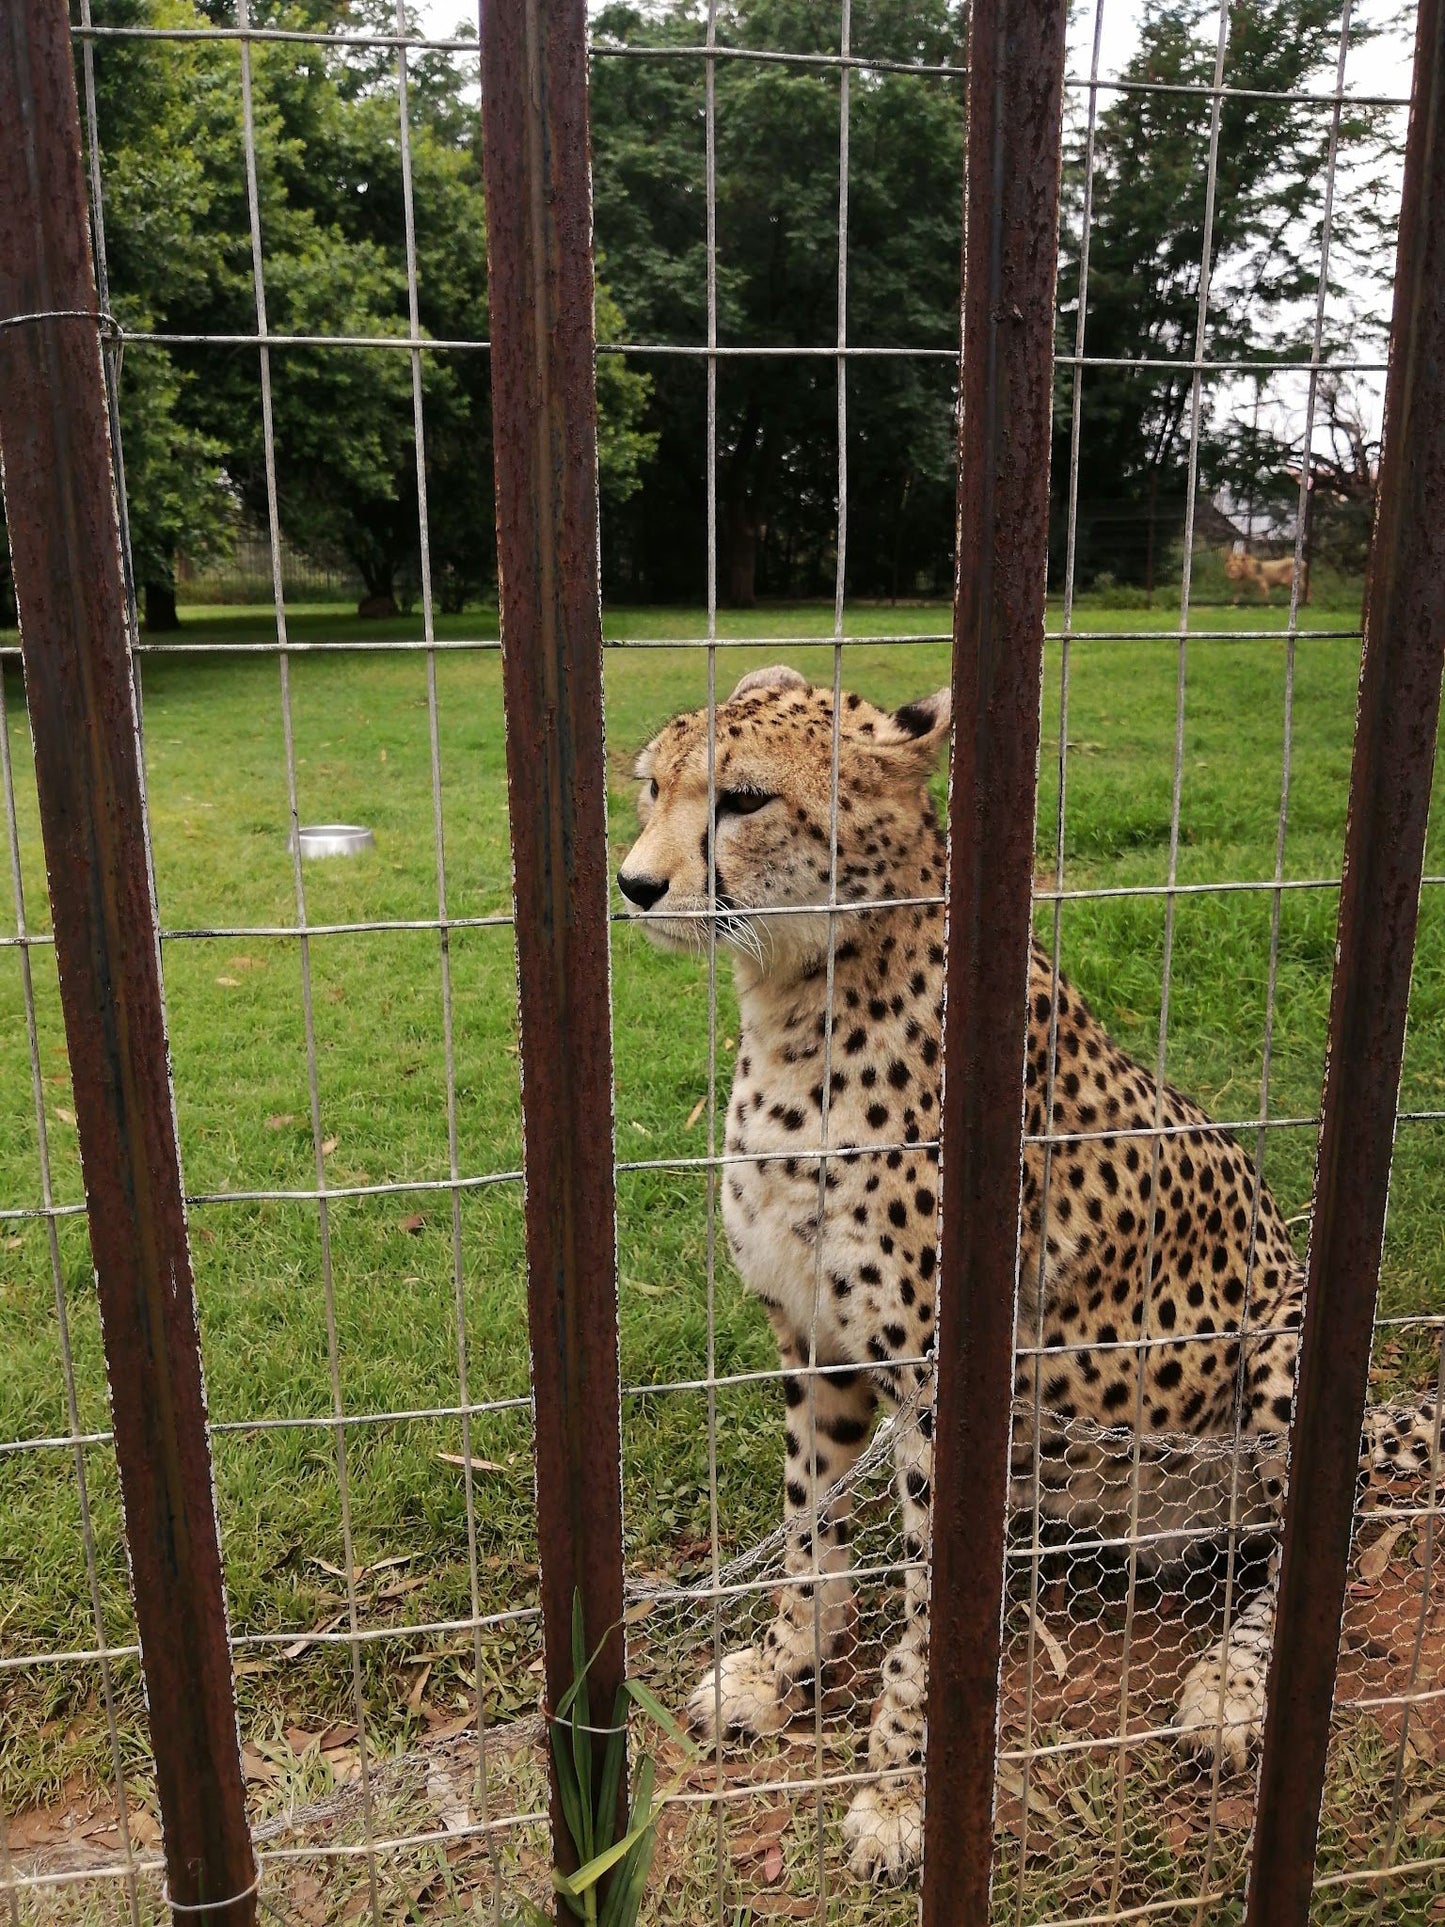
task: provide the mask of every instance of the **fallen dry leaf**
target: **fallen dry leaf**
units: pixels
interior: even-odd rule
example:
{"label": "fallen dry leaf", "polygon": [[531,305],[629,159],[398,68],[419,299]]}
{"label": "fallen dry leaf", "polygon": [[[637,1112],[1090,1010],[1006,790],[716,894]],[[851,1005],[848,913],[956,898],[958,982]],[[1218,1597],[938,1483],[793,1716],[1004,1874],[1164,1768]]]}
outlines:
{"label": "fallen dry leaf", "polygon": [[252,957],[248,955],[238,955],[228,960],[229,967],[245,971],[250,970],[265,970],[268,966],[266,960]]}
{"label": "fallen dry leaf", "polygon": [[299,1656],[316,1643],[317,1637],[333,1631],[345,1617],[345,1612],[338,1612],[315,1627],[311,1634],[302,1636],[283,1649],[283,1658],[293,1659]]}
{"label": "fallen dry leaf", "polygon": [[440,1462],[464,1468],[470,1463],[472,1471],[502,1472],[508,1469],[501,1463],[473,1456],[469,1461],[465,1455],[443,1452],[438,1452],[437,1457]]}
{"label": "fallen dry leaf", "polygon": [[429,1582],[424,1575],[395,1581],[381,1588],[376,1595],[377,1603],[390,1603],[407,1596],[425,1586]]}
{"label": "fallen dry leaf", "polygon": [[1242,1796],[1233,1796],[1219,1800],[1215,1810],[1219,1826],[1230,1830],[1247,1828],[1252,1824],[1254,1816],[1254,1805],[1250,1798]]}
{"label": "fallen dry leaf", "polygon": [[697,1124],[706,1106],[707,1099],[705,1094],[697,1100],[686,1120],[685,1129],[690,1130]]}
{"label": "fallen dry leaf", "polygon": [[[1039,1789],[1036,1775],[1031,1775],[1027,1793],[1027,1803],[1029,1810],[1052,1824],[1061,1824],[1059,1812]],[[997,1778],[1000,1786],[1016,1800],[1023,1801],[1025,1790],[1023,1774],[1011,1766],[1000,1765],[997,1769]],[[1071,1796],[1076,1790],[1069,1788]],[[1089,1814],[1090,1822],[1094,1818]]]}
{"label": "fallen dry leaf", "polygon": [[132,1839],[149,1848],[159,1847],[162,1842],[162,1831],[157,1819],[142,1807],[132,1811],[128,1816],[129,1828]]}
{"label": "fallen dry leaf", "polygon": [[76,1122],[75,1113],[68,1108],[56,1107],[54,1115],[59,1121],[68,1126],[74,1126]]}
{"label": "fallen dry leaf", "polygon": [[343,1907],[340,1918],[343,1923],[355,1922],[370,1909],[369,1886],[368,1882],[362,1882]]}
{"label": "fallen dry leaf", "polygon": [[474,1713],[470,1711],[460,1716],[431,1725],[431,1717],[438,1709],[427,1707],[427,1715],[430,1729],[428,1739],[435,1742],[441,1742],[474,1730],[476,1722]]}
{"label": "fallen dry leaf", "polygon": [[765,1882],[773,1885],[782,1878],[784,1867],[784,1855],[781,1846],[774,1842],[768,1848],[763,1860],[762,1876]]}
{"label": "fallen dry leaf", "polygon": [[432,1672],[432,1663],[429,1659],[420,1666],[416,1680],[408,1695],[407,1702],[408,1710],[415,1714],[421,1707],[425,1691]]}
{"label": "fallen dry leaf", "polygon": [[291,1877],[285,1894],[290,1910],[298,1914],[308,1927],[323,1927],[330,1911],[323,1885],[313,1875],[303,1870]]}
{"label": "fallen dry leaf", "polygon": [[1171,1853],[1176,1857],[1181,1857],[1193,1840],[1193,1831],[1187,1820],[1181,1816],[1173,1819],[1163,1828],[1163,1838]]}
{"label": "fallen dry leaf", "polygon": [[400,1227],[402,1231],[411,1235],[417,1235],[425,1228],[426,1220],[422,1214],[416,1213],[410,1215],[402,1220]]}
{"label": "fallen dry leaf", "polygon": [[218,986],[230,988],[240,986],[240,979],[229,975],[222,974],[217,976],[215,980]]}
{"label": "fallen dry leaf", "polygon": [[1056,1676],[1061,1680],[1066,1679],[1068,1674],[1068,1662],[1063,1646],[1041,1617],[1025,1605],[1024,1610],[1026,1619],[1030,1621],[1039,1640],[1044,1646]]}
{"label": "fallen dry leaf", "polygon": [[244,1778],[251,1782],[274,1783],[282,1776],[278,1766],[265,1758],[250,1743],[242,1746],[241,1756]]}
{"label": "fallen dry leaf", "polygon": [[436,1810],[445,1830],[453,1833],[465,1831],[471,1824],[470,1808],[464,1791],[456,1786],[451,1777],[435,1761],[427,1767],[426,1792],[428,1800]]}
{"label": "fallen dry leaf", "polygon": [[301,1756],[320,1742],[322,1734],[291,1725],[284,1730],[284,1737],[294,1753]]}
{"label": "fallen dry leaf", "polygon": [[65,1837],[64,1817],[39,1808],[17,1816],[8,1823],[6,1839],[11,1852],[24,1851],[50,1844]]}
{"label": "fallen dry leaf", "polygon": [[1385,1571],[1396,1543],[1409,1526],[1407,1522],[1388,1527],[1359,1557],[1359,1572],[1363,1579],[1372,1581],[1378,1579]]}
{"label": "fallen dry leaf", "polygon": [[323,1752],[322,1756],[328,1767],[336,1784],[340,1786],[350,1784],[361,1778],[361,1763],[359,1753],[347,1747]]}
{"label": "fallen dry leaf", "polygon": [[320,1737],[321,1751],[326,1752],[349,1745],[358,1736],[358,1729],[355,1723],[335,1725],[323,1732]]}
{"label": "fallen dry leaf", "polygon": [[266,1129],[273,1131],[278,1131],[296,1123],[296,1114],[285,1113],[287,1114],[275,1114],[266,1118]]}
{"label": "fallen dry leaf", "polygon": [[22,1237],[15,1235],[3,1239],[3,1248],[12,1251],[21,1249],[24,1241]]}
{"label": "fallen dry leaf", "polygon": [[332,1136],[324,1139],[321,1148],[323,1156],[330,1156],[337,1149],[339,1141],[337,1137]]}

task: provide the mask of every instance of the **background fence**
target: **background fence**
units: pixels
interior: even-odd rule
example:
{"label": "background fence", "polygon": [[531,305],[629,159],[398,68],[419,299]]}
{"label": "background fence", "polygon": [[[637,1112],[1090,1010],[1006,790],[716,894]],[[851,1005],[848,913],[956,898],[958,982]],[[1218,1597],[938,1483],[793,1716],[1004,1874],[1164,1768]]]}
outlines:
{"label": "background fence", "polygon": [[[780,1367],[749,1325],[718,1243],[721,1070],[738,1051],[713,912],[700,917],[703,980],[621,948],[610,957],[603,700],[635,748],[672,707],[707,703],[711,821],[720,674],[797,652],[834,704],[858,671],[878,687],[919,695],[951,651],[954,740],[944,1062],[937,1138],[920,1123],[898,1157],[941,1159],[937,1350],[891,1361],[929,1404],[936,1506],[928,1544],[910,1543],[887,1500],[888,1453],[920,1415],[909,1405],[854,1466],[854,1643],[793,1732],[725,1745],[702,1763],[660,1750],[672,1783],[647,1917],[911,1919],[916,1902],[849,1871],[839,1820],[859,1788],[907,1783],[864,1743],[876,1661],[896,1631],[898,1587],[930,1575],[923,1919],[1427,1918],[1444,1892],[1434,1729],[1439,1428],[1412,1477],[1357,1491],[1357,1439],[1370,1371],[1397,1407],[1441,1379],[1439,1299],[1374,1318],[1392,1152],[1428,1203],[1442,1115],[1424,1047],[1400,1101],[1445,618],[1445,18],[1422,0],[1345,861],[1296,717],[1335,714],[1358,632],[1301,620],[1201,626],[1191,616],[1192,508],[1186,517],[1177,631],[1082,622],[1074,594],[1088,350],[1091,166],[1086,159],[1072,350],[1053,352],[1061,123],[1071,101],[1091,157],[1100,93],[1101,0],[1091,71],[1065,75],[1063,10],[975,0],[968,66],[872,56],[846,0],[836,47],[733,46],[711,3],[691,45],[598,45],[596,59],[701,67],[705,340],[604,346],[631,365],[695,363],[703,386],[706,607],[700,635],[601,635],[585,12],[580,0],[489,5],[480,45],[488,190],[490,337],[439,342],[424,327],[410,112],[425,61],[474,60],[467,39],[425,39],[401,12],[344,36],[246,11],[187,26],[0,8],[0,445],[19,612],[34,785],[0,715],[14,933],[1,937],[28,1107],[8,1121],[4,1238],[20,1391],[1,1453],[15,1604],[3,1615],[6,1758],[44,1766],[36,1795],[13,1802],[0,1876],[11,1917],[517,1914],[519,1894],[546,1902],[549,1846],[544,1730],[571,1678],[575,1587],[586,1614],[595,1710],[627,1667],[675,1706],[726,1650],[761,1634],[794,1543],[766,1529],[756,1447],[781,1380],[812,1416],[846,1365],[805,1354]],[[1132,1360],[1133,1428],[1115,1451],[1125,1529],[1049,1539],[1037,1507],[1047,1431],[1033,1359],[1058,1347],[1015,1323],[1020,1155],[1041,1155],[1041,1240],[1055,1224],[1072,1135],[1055,1124],[1061,956],[1120,986],[1114,1017],[1164,1080],[1172,1041],[1228,917],[1257,979],[1226,998],[1219,1123],[1242,1139],[1287,1205],[1303,1205],[1320,1132],[1289,1501],[1263,1519],[1251,1507],[1241,1397],[1227,1424],[1184,1447],[1185,1474],[1225,1523],[1183,1529],[1224,1549],[1173,1584],[1152,1574],[1145,1373],[1178,1341],[1142,1323],[1073,1349]],[[158,333],[112,317],[98,61],[186,43],[232,51],[254,331],[190,341],[218,377],[251,368],[271,554],[275,634],[140,639],[116,399]],[[968,89],[959,553],[952,635],[905,620],[853,641],[848,591],[850,395],[870,360],[908,356],[849,339],[850,197],[868,173],[850,141],[852,107],[881,78]],[[421,636],[350,637],[288,620],[276,400],[290,359],[409,375]],[[369,50],[394,113],[406,332],[338,338],[268,328],[271,104],[311,62]],[[727,235],[719,233],[719,73],[824,75],[838,99],[836,331],[803,347],[724,338]],[[784,355],[837,387],[832,627],[766,639],[719,613],[719,385],[733,362]],[[433,604],[428,371],[487,356],[501,556],[501,675],[483,621],[447,628]],[[1248,1609],[1246,1578],[1281,1544],[1280,1636],[1257,1780],[1189,1771],[1171,1749],[1181,1674]],[[1185,797],[1222,733],[1254,723],[1210,688],[1226,649],[1256,648],[1281,721],[1267,845],[1191,863]],[[1071,840],[1084,796],[1127,774],[1073,732],[1136,728],[1165,801],[1162,834],[1124,880],[1104,884]],[[1207,126],[1187,503],[1196,503],[1233,26],[1222,0]],[[337,797],[375,794],[379,852],[336,881],[303,865],[293,832]],[[1020,1028],[1029,922],[1052,949],[1046,1109],[1026,1116]],[[1057,368],[1070,432],[1063,601],[1045,636],[1050,450]],[[859,924],[900,909],[839,894],[840,730],[829,768],[826,986],[845,914]],[[1310,350],[1300,358],[1308,453],[1327,355],[1331,189],[1326,186]],[[818,1137],[800,1153],[826,1213],[831,1172],[832,998],[824,1002]],[[1350,8],[1340,18],[1336,87],[1288,103],[1339,130],[1349,95]],[[1417,1034],[1438,1006],[1440,922],[1427,874]],[[1009,1495],[1016,1371],[1034,1388],[1030,1461]],[[1179,1130],[1161,1111],[1131,1136],[1157,1179]],[[1290,843],[1299,764],[1311,762],[1303,871]],[[388,737],[357,766],[352,706]],[[1327,1035],[1328,902],[1341,890]]]}

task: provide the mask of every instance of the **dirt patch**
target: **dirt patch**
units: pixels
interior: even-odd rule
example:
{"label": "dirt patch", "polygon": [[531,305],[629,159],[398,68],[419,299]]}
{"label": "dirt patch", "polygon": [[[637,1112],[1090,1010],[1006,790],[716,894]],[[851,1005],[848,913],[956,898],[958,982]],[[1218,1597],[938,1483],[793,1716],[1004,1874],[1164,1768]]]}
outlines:
{"label": "dirt patch", "polygon": [[[1015,1586],[1008,1610],[1001,1692],[997,1896],[1006,1912],[1024,1887],[1024,1919],[1063,1918],[1201,1892],[1233,1905],[1241,1889],[1253,1816],[1254,1775],[1215,1777],[1185,1761],[1166,1735],[1182,1677],[1219,1630],[1225,1589],[1222,1563],[1166,1588],[1109,1571],[1071,1570],[1061,1553],[1032,1597]],[[488,1732],[486,1785],[478,1781],[476,1743],[461,1717],[438,1723],[405,1751],[371,1758],[369,1788],[362,1788],[355,1728],[252,1735],[243,1752],[254,1822],[262,1849],[304,1856],[267,1860],[267,1909],[305,1927],[345,1927],[371,1908],[366,1806],[373,1840],[412,1842],[375,1856],[378,1896],[390,1917],[456,1916],[502,1893],[547,1899],[546,1781],[541,1720],[532,1716]],[[913,1918],[911,1895],[859,1894],[847,1878],[839,1828],[863,1754],[878,1664],[897,1621],[897,1598],[880,1588],[861,1598],[854,1643],[825,1701],[822,1735],[805,1716],[789,1733],[697,1763],[667,1742],[655,1748],[660,1778],[679,1795],[659,1825],[646,1922],[695,1922],[713,1918],[719,1886],[757,1921],[809,1917],[826,1879],[831,1921],[900,1924]],[[1322,1870],[1377,1864],[1394,1830],[1397,1854],[1428,1858],[1445,1836],[1445,1611],[1428,1599],[1425,1528],[1403,1512],[1419,1499],[1384,1492],[1360,1528],[1345,1614],[1334,1742],[1322,1830]],[[113,1872],[124,1860],[114,1800],[75,1779],[57,1802],[13,1816],[6,1831],[14,1874]],[[709,1657],[710,1622],[660,1605],[633,1617],[633,1659],[667,1703],[678,1706]],[[35,1922],[123,1920],[124,1882],[111,1880],[30,1890],[22,1913]],[[139,1859],[156,1867],[161,1836],[153,1811],[130,1800],[131,1837]],[[752,1635],[770,1608],[762,1593],[724,1630],[727,1645]],[[1425,1877],[1408,1887],[1417,1919],[1435,1918],[1436,1890]],[[143,1878],[145,1916],[160,1916],[155,1873]]]}

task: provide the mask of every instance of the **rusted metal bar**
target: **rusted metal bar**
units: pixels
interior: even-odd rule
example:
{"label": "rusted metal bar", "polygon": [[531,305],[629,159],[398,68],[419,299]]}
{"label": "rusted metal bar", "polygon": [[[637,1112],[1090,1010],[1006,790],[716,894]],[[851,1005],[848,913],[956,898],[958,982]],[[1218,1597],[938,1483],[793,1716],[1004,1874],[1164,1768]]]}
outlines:
{"label": "rusted metal bar", "polygon": [[[548,1703],[555,1706],[571,1682],[573,1591],[582,1593],[588,1653],[602,1647],[588,1680],[594,1724],[606,1725],[623,1672],[620,1435],[601,630],[600,625],[591,199],[585,0],[487,0],[482,9],[482,55],[501,626],[523,1072],[525,1205],[539,1541]],[[553,1828],[560,1865],[573,1863],[553,1783]]]}
{"label": "rusted metal bar", "polygon": [[145,846],[137,710],[129,656],[127,607],[69,26],[64,0],[0,0],[0,451],[60,983],[164,1839],[168,1889],[179,1919],[246,1927],[255,1919],[255,1867],[245,1811],[198,1338],[161,989],[158,926]]}
{"label": "rusted metal bar", "polygon": [[1019,1202],[1035,794],[1043,662],[1057,234],[1067,0],[975,0],[970,25],[963,261],[963,355],[959,418],[958,534],[955,599],[940,1241],[940,1286],[922,1920],[925,1927],[971,1927],[988,1919]]}
{"label": "rusted metal bar", "polygon": [[1307,1922],[1326,1762],[1401,1067],[1445,656],[1445,23],[1445,0],[1421,0],[1404,178],[1377,514],[1367,581],[1363,648],[1321,1127],[1278,1606],[1246,1927],[1302,1927]]}

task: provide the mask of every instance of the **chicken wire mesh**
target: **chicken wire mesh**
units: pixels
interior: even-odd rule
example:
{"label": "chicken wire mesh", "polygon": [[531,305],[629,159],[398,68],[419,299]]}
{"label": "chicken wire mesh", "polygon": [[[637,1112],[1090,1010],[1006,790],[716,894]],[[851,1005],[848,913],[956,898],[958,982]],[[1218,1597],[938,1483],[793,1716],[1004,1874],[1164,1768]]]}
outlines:
{"label": "chicken wire mesh", "polygon": [[[394,32],[344,39],[235,18],[195,31],[233,44],[242,124],[255,332],[189,344],[255,355],[276,631],[249,641],[137,640],[151,720],[155,692],[176,688],[174,655],[276,657],[280,684],[256,730],[257,794],[279,782],[283,814],[305,815],[307,767],[326,764],[339,705],[397,702],[366,665],[393,652],[417,672],[401,754],[430,795],[427,863],[373,915],[297,857],[261,888],[169,889],[167,841],[218,800],[167,795],[165,744],[147,745],[176,1078],[200,1246],[219,1267],[280,1255],[279,1222],[303,1228],[270,1339],[303,1352],[283,1386],[228,1369],[200,1280],[225,1544],[267,1526],[279,1490],[294,1501],[283,1587],[231,1600],[245,1758],[263,1871],[262,1905],[313,1922],[406,1908],[516,1918],[518,1894],[547,1895],[544,1737],[520,1302],[489,1281],[521,1261],[517,1103],[483,1115],[475,1094],[488,1070],[514,1079],[505,843],[460,833],[473,755],[495,781],[502,725],[488,637],[438,635],[428,549],[425,367],[482,340],[437,343],[421,322],[407,93],[408,62],[422,54],[475,58],[474,44],[423,38],[399,10]],[[648,1149],[658,989],[630,947],[615,958],[624,1311],[661,1318],[656,1270],[691,1263],[690,1317],[702,1326],[703,1369],[673,1372],[623,1356],[630,1666],[680,1712],[727,1653],[765,1645],[785,1579],[814,1646],[770,1732],[730,1734],[713,1757],[660,1746],[671,1792],[645,1918],[912,1919],[915,1900],[851,1866],[845,1816],[861,1788],[907,1786],[917,1763],[869,1757],[868,1717],[905,1624],[905,1596],[927,1580],[923,1503],[931,1346],[864,1355],[873,1405],[898,1403],[872,1435],[840,1433],[838,1399],[855,1368],[819,1342],[833,1290],[818,1229],[849,1146],[833,1108],[851,1031],[837,957],[855,930],[941,932],[941,870],[902,898],[887,875],[847,876],[848,690],[943,681],[946,636],[901,623],[863,645],[848,638],[849,388],[866,377],[868,350],[849,343],[850,90],[906,65],[855,52],[846,0],[835,52],[725,45],[710,4],[698,46],[597,48],[599,58],[687,58],[701,65],[706,341],[625,352],[693,355],[706,381],[706,633],[609,640],[666,652],[668,704],[704,709],[705,810],[718,823],[719,720],[735,673],[810,646],[823,760],[819,1101],[789,1156],[799,1213],[813,1227],[810,1318],[785,1372],[744,1319],[722,1242],[723,1190],[760,1152],[727,1144],[727,1067],[747,1048],[728,995],[728,944],[782,946],[755,911],[745,934],[719,903],[715,864],[693,914],[707,1052],[690,1074],[707,1151]],[[1201,624],[1191,605],[1206,383],[1237,372],[1210,355],[1211,229],[1230,99],[1228,3],[1215,22],[1213,82],[1195,91],[1208,126],[1196,328],[1178,359],[1189,376],[1190,461],[1177,642],[1075,621],[1081,437],[1103,0],[1071,106],[1085,149],[1072,346],[1060,343],[1071,415],[1061,620],[1052,638],[1041,802],[1041,1012],[1025,1170],[1036,1186],[1043,1266],[1083,1141],[1135,1152],[1156,1195],[1194,1157],[1227,1172],[1252,1250],[1264,1195],[1247,1175],[1242,1144],[1287,1206],[1307,1206],[1309,1103],[1278,1111],[1280,1091],[1319,1082],[1319,1009],[1281,1013],[1334,878],[1293,873],[1286,844],[1301,650],[1335,650],[1357,630],[1303,626],[1304,485],[1284,625],[1254,631]],[[1279,1433],[1259,1433],[1227,1395],[1211,1404],[1212,1433],[1144,1410],[1149,1374],[1196,1349],[1228,1388],[1247,1353],[1217,1332],[1153,1330],[1147,1293],[1086,1345],[1058,1341],[1025,1275],[1020,1319],[1005,1598],[995,1908],[1025,1921],[1226,1916],[1242,1889],[1254,1783],[1221,1749],[1202,1771],[1181,1757],[1174,1730],[1181,1683],[1226,1628],[1246,1619],[1271,1570],[1281,1474]],[[94,1315],[76,1294],[84,1270],[79,1183],[48,1084],[65,1081],[33,818],[10,728],[1,729],[14,936],[32,1114],[24,1186],[3,1202],[23,1266],[53,1294],[51,1416],[4,1446],[10,1505],[56,1507],[78,1604],[3,1654],[8,1719],[19,1746],[64,1743],[49,1795],[10,1815],[2,1869],[12,1919],[161,1911],[122,1549]],[[836,85],[839,114],[836,339],[769,351],[832,365],[837,387],[836,564],[832,631],[769,640],[724,632],[718,610],[720,336],[717,160],[718,69],[739,62],[820,70]],[[1444,1893],[1432,1603],[1439,1431],[1419,1398],[1436,1389],[1439,1316],[1412,1310],[1382,1318],[1376,1357],[1379,1465],[1362,1486],[1329,1774],[1316,1917],[1418,1918]],[[298,635],[287,621],[272,384],[280,357],[401,354],[409,361],[423,632],[418,642]],[[406,254],[406,330],[383,338],[270,334],[256,101],[291,61],[366,45],[393,59]],[[1271,654],[1281,712],[1277,832],[1256,875],[1199,876],[1188,862],[1190,701],[1210,684],[1198,646],[1240,639]],[[1070,796],[1098,747],[1071,738],[1072,718],[1098,714],[1098,666],[1118,649],[1168,652],[1162,684],[1173,700],[1152,744],[1169,779],[1162,869],[1120,885],[1072,881]],[[205,1101],[187,1073],[186,993],[208,1024],[202,988],[267,986],[259,1014],[285,1075],[276,1079],[277,1158],[235,1183],[236,1161],[209,1154],[226,1102]],[[1157,1019],[1115,1005],[1145,1070],[1137,1102],[1155,1114],[1110,1128],[1059,1125],[1071,955],[1131,950],[1130,997],[1153,977]],[[1249,1075],[1216,1079],[1220,1122],[1172,1114],[1171,1008],[1230,900],[1252,921]],[[435,1006],[399,1013],[407,1060],[327,1090],[349,1006],[433,948]],[[182,32],[78,19],[102,307],[109,307],[96,52]],[[1309,450],[1321,380],[1378,364],[1325,355],[1335,146],[1328,148],[1313,329],[1295,365]],[[433,1350],[401,1374],[415,1394],[397,1409],[360,1286],[380,1268],[407,1269],[387,1311]],[[1440,1112],[1408,1064],[1397,1169],[1427,1199]],[[412,1060],[440,1090],[440,1128],[398,1164],[386,1127]],[[791,1530],[770,1518],[786,1423],[817,1466]],[[450,1481],[424,1552],[410,1550],[388,1491]],[[1054,1364],[1123,1389],[1100,1416],[1061,1412]],[[846,1608],[825,1586],[822,1545],[846,1503],[854,1596]],[[915,1190],[937,1149],[926,1116],[872,1157],[908,1159]],[[1346,9],[1333,92],[1304,99],[1338,129],[1346,98],[1351,18]],[[347,651],[361,668],[342,698],[296,658]],[[648,1226],[665,1205],[689,1228],[646,1265]],[[442,1255],[395,1257],[436,1211]],[[110,341],[112,399],[145,329]],[[646,655],[608,658],[628,721],[640,711],[625,677]],[[675,1481],[666,1454],[687,1431],[706,1443]],[[1141,1221],[1132,1263],[1152,1277],[1155,1231]],[[952,86],[962,67],[929,63],[909,84]],[[830,1447],[860,1448],[840,1485],[825,1473]],[[1438,930],[1427,912],[1418,972],[1437,969]],[[1250,1330],[1292,1347],[1294,1322]]]}

